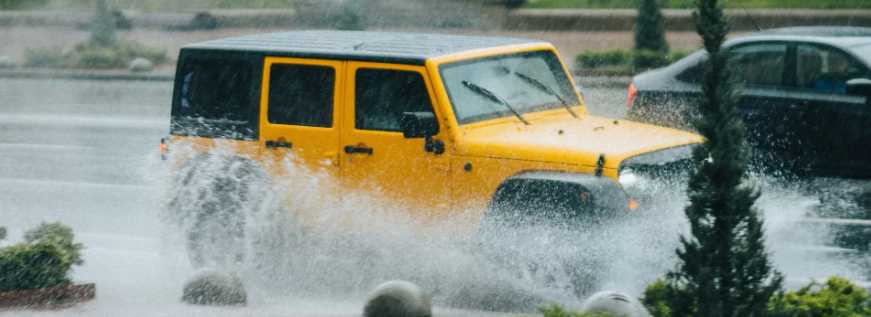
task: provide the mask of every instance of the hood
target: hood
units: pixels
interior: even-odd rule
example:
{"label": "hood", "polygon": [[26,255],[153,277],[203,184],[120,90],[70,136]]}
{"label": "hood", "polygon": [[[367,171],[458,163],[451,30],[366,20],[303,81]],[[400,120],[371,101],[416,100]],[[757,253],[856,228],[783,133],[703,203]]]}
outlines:
{"label": "hood", "polygon": [[545,118],[533,121],[527,126],[517,122],[501,121],[495,124],[475,126],[464,129],[457,145],[457,154],[461,155],[575,164],[594,166],[600,154],[605,156],[605,168],[617,168],[623,160],[637,155],[689,144],[700,143],[704,140],[696,134],[679,130],[623,120],[611,119],[584,114],[580,119],[565,116]]}

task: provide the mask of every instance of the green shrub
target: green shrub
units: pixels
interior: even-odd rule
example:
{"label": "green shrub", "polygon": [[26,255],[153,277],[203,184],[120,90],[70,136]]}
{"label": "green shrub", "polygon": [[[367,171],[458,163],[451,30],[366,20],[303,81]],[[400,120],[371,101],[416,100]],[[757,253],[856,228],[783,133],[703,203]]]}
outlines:
{"label": "green shrub", "polygon": [[673,298],[671,290],[663,279],[659,279],[648,286],[645,290],[641,299],[641,301],[649,311],[653,317],[672,317],[672,311],[669,305],[671,299]]}
{"label": "green shrub", "polygon": [[636,70],[642,70],[660,67],[668,65],[668,60],[666,54],[658,51],[646,50],[636,50],[633,55],[633,63]]}
{"label": "green shrub", "polygon": [[568,311],[557,305],[550,305],[539,308],[540,311],[543,315],[543,317],[611,317],[611,315],[604,313],[592,313],[594,314]]}
{"label": "green shrub", "polygon": [[25,50],[25,58],[24,65],[30,67],[64,67],[67,63],[67,57],[60,48],[39,48],[33,49],[29,48]]}
{"label": "green shrub", "polygon": [[[797,291],[780,293],[772,297],[768,303],[768,316],[775,317],[852,317],[871,316],[871,298],[868,291],[843,278],[837,277],[831,277],[823,284],[812,282]],[[649,285],[644,292],[642,301],[653,317],[676,317],[685,315],[673,312],[675,305],[687,297],[661,279]]]}
{"label": "green shrub", "polygon": [[0,0],[0,10],[9,10],[28,9],[40,7],[45,6],[48,2],[48,0]]}
{"label": "green shrub", "polygon": [[6,291],[41,288],[65,284],[70,282],[67,274],[73,263],[65,259],[64,253],[58,245],[53,243],[40,241],[34,244],[23,243],[0,249],[0,292]]}
{"label": "green shrub", "polygon": [[632,52],[625,50],[612,50],[601,52],[593,51],[587,51],[583,52],[576,57],[576,62],[578,66],[585,68],[599,68],[605,66],[625,65],[631,63],[632,59]]}
{"label": "green shrub", "polygon": [[79,265],[83,264],[80,251],[83,249],[83,244],[74,242],[74,235],[72,229],[58,221],[53,223],[43,223],[39,226],[26,232],[24,236],[25,242],[30,244],[43,243],[49,243],[57,245],[64,254],[64,259],[75,265]]}
{"label": "green shrub", "polygon": [[824,284],[820,284],[815,281],[795,292],[787,292],[773,298],[769,304],[769,311],[772,316],[809,317],[852,317],[871,316],[871,298],[868,291],[843,278],[837,277],[831,277]]}

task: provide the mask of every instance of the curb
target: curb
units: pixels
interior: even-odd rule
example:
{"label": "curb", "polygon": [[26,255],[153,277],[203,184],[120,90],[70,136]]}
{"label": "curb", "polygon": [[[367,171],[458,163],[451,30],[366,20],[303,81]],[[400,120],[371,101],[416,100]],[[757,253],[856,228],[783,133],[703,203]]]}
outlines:
{"label": "curb", "polygon": [[116,71],[69,70],[65,69],[37,69],[22,68],[18,69],[0,69],[0,78],[21,79],[62,79],[85,80],[100,80],[104,81],[111,80],[136,81],[173,81],[174,77],[174,73],[166,72],[145,73],[140,74]]}

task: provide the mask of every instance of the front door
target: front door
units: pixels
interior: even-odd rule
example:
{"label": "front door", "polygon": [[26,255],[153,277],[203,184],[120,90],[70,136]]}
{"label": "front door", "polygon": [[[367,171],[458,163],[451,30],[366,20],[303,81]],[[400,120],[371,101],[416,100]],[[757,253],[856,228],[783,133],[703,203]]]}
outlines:
{"label": "front door", "polygon": [[335,202],[339,198],[336,184],[340,174],[338,156],[340,132],[341,94],[343,82],[344,61],[267,57],[264,62],[260,122],[260,142],[262,160],[268,165],[274,181],[280,186],[288,187],[283,191],[289,193],[287,205],[312,210],[330,206],[299,206],[298,202],[305,197],[293,197],[294,193],[308,196],[317,195],[323,203]]}
{"label": "front door", "polygon": [[[347,72],[346,100],[349,106],[344,114],[341,142],[341,168],[346,190],[345,199],[376,199],[375,206],[389,212],[410,213],[423,220],[436,218],[450,207],[448,175],[449,162],[447,153],[426,152],[423,138],[405,139],[401,131],[399,120],[403,112],[434,112],[435,101],[425,68],[416,66],[357,62],[349,62]],[[446,134],[443,123],[439,133],[433,138],[444,142]],[[441,118],[439,113],[435,113],[436,117]]]}

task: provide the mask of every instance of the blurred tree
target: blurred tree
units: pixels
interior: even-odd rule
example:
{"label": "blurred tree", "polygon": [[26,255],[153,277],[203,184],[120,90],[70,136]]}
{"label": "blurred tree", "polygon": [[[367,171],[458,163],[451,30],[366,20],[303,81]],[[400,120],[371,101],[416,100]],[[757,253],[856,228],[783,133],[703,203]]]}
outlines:
{"label": "blurred tree", "polygon": [[116,23],[115,18],[108,6],[106,0],[96,0],[96,14],[92,22],[90,42],[96,45],[107,47],[117,45],[117,39],[115,34],[116,28]]}
{"label": "blurred tree", "polygon": [[754,206],[759,194],[758,190],[745,184],[748,158],[744,125],[736,109],[738,94],[729,82],[730,74],[727,68],[727,54],[721,51],[721,46],[730,29],[717,0],[699,0],[697,10],[693,13],[708,56],[702,87],[703,97],[698,104],[698,117],[694,123],[695,128],[707,141],[693,151],[693,159],[697,163],[688,183],[690,205],[684,210],[690,222],[690,236],[681,236],[681,246],[677,252],[679,259],[678,269],[667,274],[672,316],[741,317],[764,315],[770,298],[781,289],[783,276],[772,268],[764,244],[763,222]]}
{"label": "blurred tree", "polygon": [[634,33],[635,49],[640,51],[641,50],[659,52],[665,54],[669,50],[666,38],[664,23],[664,19],[656,0],[640,0]]}
{"label": "blurred tree", "polygon": [[341,4],[339,15],[336,21],[335,27],[340,30],[365,30],[365,25],[361,11],[361,0],[344,0]]}

